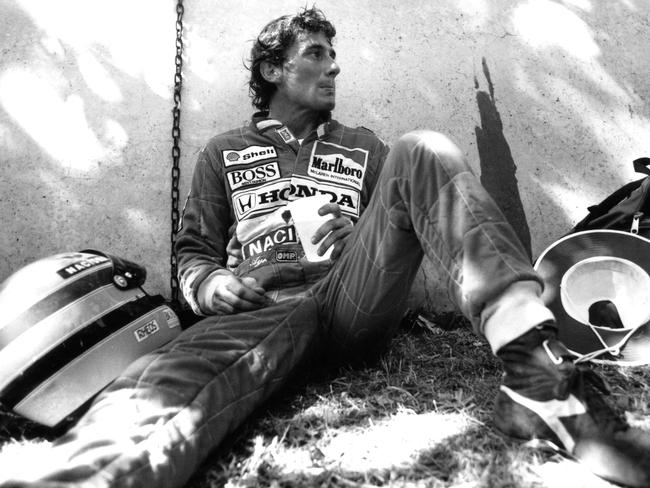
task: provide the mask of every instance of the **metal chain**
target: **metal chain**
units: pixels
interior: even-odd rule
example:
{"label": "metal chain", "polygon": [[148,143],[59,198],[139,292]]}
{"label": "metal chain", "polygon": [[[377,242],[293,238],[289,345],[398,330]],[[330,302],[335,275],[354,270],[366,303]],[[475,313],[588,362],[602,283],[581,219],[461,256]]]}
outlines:
{"label": "metal chain", "polygon": [[179,204],[180,158],[180,138],[181,134],[180,127],[182,75],[182,63],[183,45],[182,34],[183,26],[182,19],[184,11],[183,0],[177,0],[176,10],[177,14],[176,27],[176,45],[175,68],[173,98],[174,104],[172,111],[173,117],[172,135],[173,139],[172,154],[171,193],[171,251],[170,260],[171,274],[170,278],[171,298],[173,303],[177,304],[179,297],[179,285],[177,275],[178,269],[175,248],[176,239],[180,221]]}

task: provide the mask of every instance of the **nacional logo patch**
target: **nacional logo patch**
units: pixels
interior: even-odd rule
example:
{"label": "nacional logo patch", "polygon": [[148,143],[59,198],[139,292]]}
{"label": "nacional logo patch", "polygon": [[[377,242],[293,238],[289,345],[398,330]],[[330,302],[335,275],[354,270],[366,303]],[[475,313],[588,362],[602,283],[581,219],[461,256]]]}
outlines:
{"label": "nacional logo patch", "polygon": [[271,162],[252,168],[238,169],[232,170],[226,173],[227,180],[232,191],[236,190],[243,187],[264,183],[276,180],[280,178],[280,170],[277,162]]}
{"label": "nacional logo patch", "polygon": [[348,186],[361,190],[366,169],[368,157],[368,151],[360,148],[348,148],[335,144],[317,140],[313,147],[309,162],[308,174],[321,180]]}
{"label": "nacional logo patch", "polygon": [[330,202],[339,204],[343,214],[353,217],[359,217],[360,194],[357,190],[341,186],[324,184],[311,178],[294,176],[290,179],[286,178],[251,189],[240,190],[232,194],[232,203],[236,218],[240,221],[256,215],[267,213],[271,210],[286,205],[289,201],[318,194],[324,194],[330,196]]}
{"label": "nacional logo patch", "polygon": [[256,145],[250,146],[242,150],[226,150],[222,151],[223,160],[226,167],[237,165],[248,164],[273,158],[277,158],[277,154],[274,146],[261,146]]}
{"label": "nacional logo patch", "polygon": [[242,246],[242,252],[245,259],[273,248],[281,244],[294,243],[298,242],[296,231],[293,225],[278,228],[258,238],[251,242],[247,243]]}

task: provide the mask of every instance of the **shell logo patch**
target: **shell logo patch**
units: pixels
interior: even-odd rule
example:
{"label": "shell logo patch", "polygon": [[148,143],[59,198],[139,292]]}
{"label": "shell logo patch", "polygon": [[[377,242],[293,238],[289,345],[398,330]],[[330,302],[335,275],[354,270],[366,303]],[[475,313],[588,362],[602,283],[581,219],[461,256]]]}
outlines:
{"label": "shell logo patch", "polygon": [[253,145],[240,150],[226,150],[222,151],[223,160],[226,167],[235,165],[249,164],[278,157],[274,146],[263,146]]}

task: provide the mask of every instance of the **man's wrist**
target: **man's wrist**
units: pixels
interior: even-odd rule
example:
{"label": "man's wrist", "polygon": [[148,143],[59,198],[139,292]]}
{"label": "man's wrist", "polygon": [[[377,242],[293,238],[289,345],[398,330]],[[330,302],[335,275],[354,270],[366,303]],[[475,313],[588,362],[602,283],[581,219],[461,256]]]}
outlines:
{"label": "man's wrist", "polygon": [[214,314],[213,305],[213,298],[217,289],[221,277],[227,275],[233,275],[231,271],[222,268],[216,270],[211,273],[200,283],[196,293],[196,300],[202,314],[206,315],[210,315]]}

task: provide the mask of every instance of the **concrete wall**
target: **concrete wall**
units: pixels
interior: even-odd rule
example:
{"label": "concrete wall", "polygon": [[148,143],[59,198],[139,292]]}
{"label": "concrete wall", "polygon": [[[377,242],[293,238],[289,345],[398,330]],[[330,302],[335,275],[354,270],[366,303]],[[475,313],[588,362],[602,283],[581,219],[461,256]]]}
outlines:
{"label": "concrete wall", "polygon": [[[650,155],[649,52],[650,3],[640,0],[465,0],[413,1],[317,1],[338,29],[336,44],[341,67],[336,118],[347,124],[368,126],[389,142],[410,129],[431,128],[446,133],[459,145],[489,191],[494,194],[534,257],[582,217],[586,208],[635,176],[630,163],[635,157]],[[0,14],[0,162],[0,216],[5,231],[0,235],[0,279],[33,259],[65,250],[95,247],[142,262],[149,270],[148,290],[168,295],[169,265],[171,126],[175,6],[173,0],[95,1],[2,0]],[[193,1],[185,1],[185,58],[182,124],[182,197],[186,194],[196,154],[209,136],[243,123],[253,112],[247,96],[245,62],[252,39],[269,19],[300,9],[304,1]],[[436,282],[428,262],[414,295],[430,307],[440,295],[423,296],[421,281]]]}

